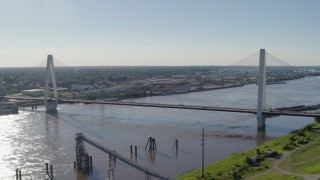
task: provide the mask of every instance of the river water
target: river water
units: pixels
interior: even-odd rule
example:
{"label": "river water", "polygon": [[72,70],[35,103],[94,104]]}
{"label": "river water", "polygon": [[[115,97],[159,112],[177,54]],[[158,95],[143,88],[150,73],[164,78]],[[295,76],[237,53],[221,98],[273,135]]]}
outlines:
{"label": "river water", "polygon": [[[266,132],[257,132],[255,115],[248,114],[187,110],[101,105],[95,104],[59,104],[58,114],[46,114],[43,106],[34,111],[28,108],[20,109],[19,114],[0,116],[0,179],[15,179],[15,168],[21,168],[23,179],[45,179],[45,162],[53,164],[53,169],[56,179],[84,179],[84,177],[74,171],[73,164],[75,157],[75,134],[81,132],[86,136],[131,159],[130,150],[130,145],[138,146],[138,157],[132,159],[145,166],[170,176],[174,177],[184,172],[201,166],[201,136],[202,128],[205,128],[205,165],[214,162],[236,152],[254,147],[258,144],[301,127],[313,121],[313,118],[281,116],[266,119]],[[255,108],[257,100],[257,85],[247,85],[242,87],[175,95],[150,97],[127,100],[139,102],[185,104],[229,107]],[[287,106],[320,104],[320,77],[309,77],[304,79],[289,81],[285,84],[267,85],[267,106],[272,108]],[[108,155],[86,144],[86,148],[89,154],[93,156],[93,173],[87,179],[106,179],[108,175],[109,164]],[[145,174],[117,160],[115,172],[116,179],[145,179]],[[158,151],[154,155],[144,150],[147,143],[148,137],[155,137]],[[179,139],[179,148],[178,152],[172,149],[175,139]]]}

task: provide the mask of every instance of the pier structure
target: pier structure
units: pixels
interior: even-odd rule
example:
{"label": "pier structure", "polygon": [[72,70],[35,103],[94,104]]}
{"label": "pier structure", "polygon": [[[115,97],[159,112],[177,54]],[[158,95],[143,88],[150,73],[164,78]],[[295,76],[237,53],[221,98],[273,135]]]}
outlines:
{"label": "pier structure", "polygon": [[149,137],[145,148],[146,151],[149,144],[149,151],[156,151],[157,149],[156,142],[155,138],[151,137]]}
{"label": "pier structure", "polygon": [[[86,157],[88,157],[87,152],[83,153],[83,156],[78,156],[78,150],[83,152],[85,150],[84,146],[84,142],[86,142],[96,148],[106,153],[111,157],[112,157],[115,163],[116,159],[146,174],[146,178],[151,179],[151,177],[154,177],[163,180],[169,180],[173,179],[168,176],[159,173],[149,168],[143,166],[121,155],[115,151],[108,148],[94,141],[83,135],[83,133],[77,133],[76,136],[76,141],[77,165],[82,165],[83,160],[84,158],[86,163]],[[91,167],[92,169],[92,164]],[[77,169],[78,171],[78,166]]]}

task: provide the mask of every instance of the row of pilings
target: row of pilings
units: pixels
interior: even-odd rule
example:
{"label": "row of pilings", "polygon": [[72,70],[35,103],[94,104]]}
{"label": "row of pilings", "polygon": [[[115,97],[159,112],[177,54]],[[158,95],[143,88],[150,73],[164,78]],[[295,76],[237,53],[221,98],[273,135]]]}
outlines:
{"label": "row of pilings", "polygon": [[[54,177],[53,170],[53,166],[51,163],[49,167],[49,163],[45,163],[46,175],[46,179],[50,180],[54,180],[55,179]],[[16,180],[22,180],[23,178],[22,170],[20,169],[16,169]]]}

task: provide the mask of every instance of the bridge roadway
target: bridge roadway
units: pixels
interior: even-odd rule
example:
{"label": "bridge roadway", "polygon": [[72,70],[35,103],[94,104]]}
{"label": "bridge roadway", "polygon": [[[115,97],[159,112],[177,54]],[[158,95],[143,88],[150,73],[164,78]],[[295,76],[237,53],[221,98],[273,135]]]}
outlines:
{"label": "bridge roadway", "polygon": [[170,180],[171,178],[165,175],[163,175],[153,170],[142,166],[131,160],[108,148],[86,137],[82,134],[80,136],[82,139],[84,141],[102,151],[113,156],[117,159],[134,168],[138,169],[138,170],[143,172],[148,175],[164,180]]}
{"label": "bridge roadway", "polygon": [[[150,103],[128,102],[122,102],[116,101],[118,102],[97,101],[81,100],[75,100],[59,99],[57,100],[61,103],[75,103],[96,104],[118,105],[126,106],[130,106],[151,107],[164,108],[183,109],[194,110],[215,111],[231,112],[242,113],[251,113],[256,114],[258,110],[254,109],[239,108],[219,107],[206,106],[192,105],[185,105],[179,104],[181,105],[169,104]],[[288,116],[295,116],[312,117],[316,117],[320,118],[320,113],[308,113],[304,112],[284,111],[278,111],[270,109],[263,111],[263,114],[269,116],[285,115]],[[10,97],[6,96],[3,98],[11,99],[30,100],[34,100],[43,101],[43,99],[41,98],[36,98],[14,97]]]}

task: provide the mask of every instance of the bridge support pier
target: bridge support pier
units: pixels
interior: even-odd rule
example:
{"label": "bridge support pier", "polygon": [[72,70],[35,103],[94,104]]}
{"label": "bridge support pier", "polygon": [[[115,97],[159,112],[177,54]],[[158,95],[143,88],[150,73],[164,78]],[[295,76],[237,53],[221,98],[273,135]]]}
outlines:
{"label": "bridge support pier", "polygon": [[265,127],[263,128],[257,128],[256,144],[256,146],[258,146],[264,143],[265,143],[266,139],[266,136]]}
{"label": "bridge support pier", "polygon": [[265,122],[266,118],[265,115],[261,115],[263,116],[257,116],[257,129],[260,130],[264,130],[265,128]]}
{"label": "bridge support pier", "polygon": [[258,128],[262,128],[265,127],[265,119],[263,116],[263,111],[267,110],[266,109],[266,62],[265,53],[265,49],[260,49],[259,69],[259,74],[258,91],[258,95],[257,114],[257,124]]}

